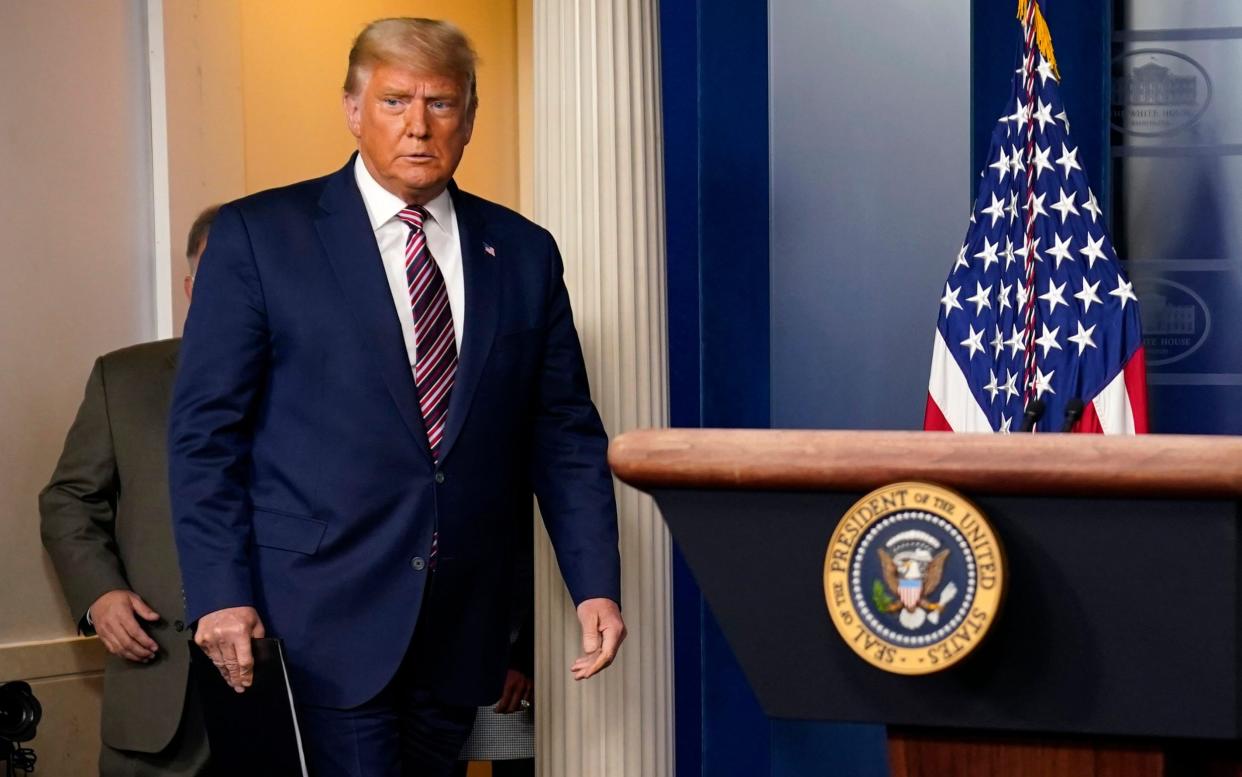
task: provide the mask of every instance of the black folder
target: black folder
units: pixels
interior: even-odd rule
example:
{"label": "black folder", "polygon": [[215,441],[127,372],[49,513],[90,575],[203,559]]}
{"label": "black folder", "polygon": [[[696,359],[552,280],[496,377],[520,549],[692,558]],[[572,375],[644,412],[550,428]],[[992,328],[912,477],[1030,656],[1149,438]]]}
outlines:
{"label": "black folder", "polygon": [[267,777],[308,777],[282,643],[277,639],[265,638],[252,640],[252,650],[255,662],[253,685],[240,695],[230,687],[205,653],[194,642],[190,642],[192,677],[201,698],[214,774],[261,774]]}

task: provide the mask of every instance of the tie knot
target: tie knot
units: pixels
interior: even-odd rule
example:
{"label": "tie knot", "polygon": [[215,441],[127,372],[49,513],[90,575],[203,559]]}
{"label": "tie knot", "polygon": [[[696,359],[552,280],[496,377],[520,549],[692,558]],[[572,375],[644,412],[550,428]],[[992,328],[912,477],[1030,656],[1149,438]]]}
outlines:
{"label": "tie knot", "polygon": [[403,209],[397,214],[397,218],[405,223],[414,229],[422,229],[427,212],[422,206],[412,205]]}

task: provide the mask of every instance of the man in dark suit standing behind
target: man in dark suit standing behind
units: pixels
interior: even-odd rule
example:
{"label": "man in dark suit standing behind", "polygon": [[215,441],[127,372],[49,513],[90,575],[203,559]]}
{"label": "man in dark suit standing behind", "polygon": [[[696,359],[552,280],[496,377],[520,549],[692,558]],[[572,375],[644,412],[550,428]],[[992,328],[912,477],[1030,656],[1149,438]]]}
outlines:
{"label": "man in dark suit standing behind", "polygon": [[[81,633],[97,634],[111,655],[105,668],[100,773],[104,777],[203,774],[209,755],[199,707],[192,691],[187,692],[189,661],[180,576],[173,539],[168,496],[166,454],[167,416],[180,340],[172,339],[129,347],[98,358],[88,380],[85,395],[50,483],[39,495],[42,537]],[[215,211],[214,206],[201,213],[190,230],[187,249],[190,272],[184,283],[188,300]]]}
{"label": "man in dark suit standing behind", "polygon": [[195,639],[239,693],[253,682],[250,640],[266,634],[284,639],[309,763],[318,775],[449,775],[478,707],[499,697],[508,665],[510,604],[519,532],[529,532],[535,494],[583,629],[583,654],[569,670],[582,680],[610,664],[623,638],[615,503],[602,423],[592,402],[557,248],[548,232],[511,211],[462,191],[451,180],[472,133],[477,101],[474,50],[458,28],[440,21],[402,18],[373,22],[354,41],[343,98],[347,124],[359,152],[332,175],[247,197],[221,208],[188,321],[170,421],[170,474],[175,530]]}

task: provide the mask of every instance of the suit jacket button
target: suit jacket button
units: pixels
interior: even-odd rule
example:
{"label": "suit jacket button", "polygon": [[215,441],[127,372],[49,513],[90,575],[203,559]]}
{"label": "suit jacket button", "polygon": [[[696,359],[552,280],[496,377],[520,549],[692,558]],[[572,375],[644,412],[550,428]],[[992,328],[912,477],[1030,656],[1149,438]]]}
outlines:
{"label": "suit jacket button", "polygon": [[441,471],[437,471],[434,476],[434,479],[437,484],[443,484],[445,481],[445,474]]}
{"label": "suit jacket button", "polygon": [[176,620],[174,623],[174,627],[175,631],[180,632],[184,631],[185,625],[182,620]]}
{"label": "suit jacket button", "polygon": [[411,560],[411,565],[414,571],[421,571],[425,568],[426,564],[425,560],[421,557],[415,557]]}

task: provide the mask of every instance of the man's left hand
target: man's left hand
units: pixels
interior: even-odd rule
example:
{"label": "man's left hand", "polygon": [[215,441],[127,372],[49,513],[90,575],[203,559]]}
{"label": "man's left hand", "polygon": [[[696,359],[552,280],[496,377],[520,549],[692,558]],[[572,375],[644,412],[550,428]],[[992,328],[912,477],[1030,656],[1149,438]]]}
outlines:
{"label": "man's left hand", "polygon": [[596,598],[583,601],[576,609],[582,630],[582,641],[584,654],[574,661],[571,672],[575,680],[584,680],[596,674],[612,663],[627,632],[618,603],[606,598]]}

